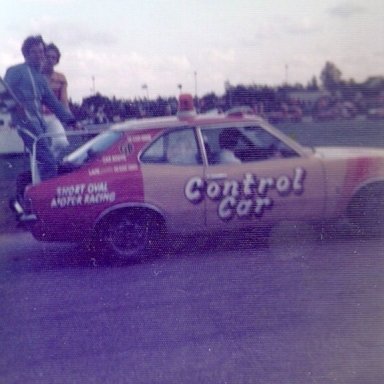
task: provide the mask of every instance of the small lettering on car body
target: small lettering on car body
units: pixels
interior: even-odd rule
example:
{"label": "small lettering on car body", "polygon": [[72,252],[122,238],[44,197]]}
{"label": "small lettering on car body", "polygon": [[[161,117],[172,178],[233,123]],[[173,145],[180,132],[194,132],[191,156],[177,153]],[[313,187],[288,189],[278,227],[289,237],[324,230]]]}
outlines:
{"label": "small lettering on car body", "polygon": [[105,164],[119,162],[128,160],[127,159],[125,152],[120,154],[116,154],[104,156],[102,158],[102,162],[105,163]]}
{"label": "small lettering on car body", "polygon": [[56,187],[56,196],[52,198],[50,206],[52,208],[61,208],[104,203],[108,202],[109,203],[114,202],[116,198],[116,193],[113,191],[109,191],[107,182],[98,182],[96,183],[80,184]]}
{"label": "small lettering on car body", "polygon": [[150,141],[152,137],[150,134],[137,134],[139,135],[130,136],[126,139],[129,141],[133,143],[146,142]]}

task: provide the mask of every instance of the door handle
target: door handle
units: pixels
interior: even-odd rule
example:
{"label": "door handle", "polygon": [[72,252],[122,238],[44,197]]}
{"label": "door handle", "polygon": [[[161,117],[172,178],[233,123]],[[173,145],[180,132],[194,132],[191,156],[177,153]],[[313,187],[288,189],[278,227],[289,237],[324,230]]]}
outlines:
{"label": "door handle", "polygon": [[225,179],[227,178],[227,174],[223,173],[217,173],[215,174],[207,174],[206,177],[207,180],[216,180]]}

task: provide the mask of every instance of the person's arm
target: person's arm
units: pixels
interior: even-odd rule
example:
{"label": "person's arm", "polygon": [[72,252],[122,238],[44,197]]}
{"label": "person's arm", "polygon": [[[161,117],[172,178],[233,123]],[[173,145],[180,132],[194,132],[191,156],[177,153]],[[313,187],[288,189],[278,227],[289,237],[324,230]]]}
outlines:
{"label": "person's arm", "polygon": [[4,81],[10,91],[16,99],[16,105],[12,107],[9,111],[12,117],[12,123],[14,124],[16,118],[19,122],[24,121],[30,117],[27,111],[28,105],[26,105],[22,89],[22,84],[23,80],[22,71],[21,67],[11,67],[7,69],[4,77]]}
{"label": "person's arm", "polygon": [[22,75],[20,69],[19,69],[15,67],[11,67],[7,69],[7,70],[4,77],[4,81],[11,90],[20,101],[23,101],[21,100],[20,99],[20,83],[22,80]]}
{"label": "person's arm", "polygon": [[69,111],[69,104],[67,91],[68,85],[65,75],[61,74],[60,75],[60,81],[61,85],[60,90],[60,97],[59,95],[60,100]]}

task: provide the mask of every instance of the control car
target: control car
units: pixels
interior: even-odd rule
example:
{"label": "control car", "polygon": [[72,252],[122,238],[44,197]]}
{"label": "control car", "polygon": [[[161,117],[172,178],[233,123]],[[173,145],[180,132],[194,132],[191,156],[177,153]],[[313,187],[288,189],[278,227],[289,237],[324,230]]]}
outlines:
{"label": "control car", "polygon": [[248,228],[268,228],[284,220],[319,222],[344,217],[363,228],[373,230],[383,228],[384,196],[384,150],[371,148],[322,147],[312,148],[303,147],[259,117],[246,115],[227,116],[223,115],[211,116],[197,115],[193,109],[192,98],[182,95],[178,116],[137,120],[118,123],[94,137],[65,157],[60,167],[60,173],[57,177],[41,182],[35,177],[25,191],[22,201],[15,204],[19,220],[27,225],[35,238],[42,241],[79,242],[90,240],[109,254],[125,259],[142,257],[155,249],[158,241],[163,241],[167,233],[196,234],[214,231],[236,231]]}

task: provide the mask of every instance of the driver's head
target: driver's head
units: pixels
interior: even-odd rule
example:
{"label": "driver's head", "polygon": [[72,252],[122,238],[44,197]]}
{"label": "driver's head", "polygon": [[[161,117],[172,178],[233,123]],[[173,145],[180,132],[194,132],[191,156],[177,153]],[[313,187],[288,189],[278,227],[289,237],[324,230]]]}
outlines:
{"label": "driver's head", "polygon": [[223,130],[220,134],[219,139],[219,144],[222,149],[227,149],[231,150],[235,148],[237,144],[239,136],[239,131],[235,128],[228,128]]}

